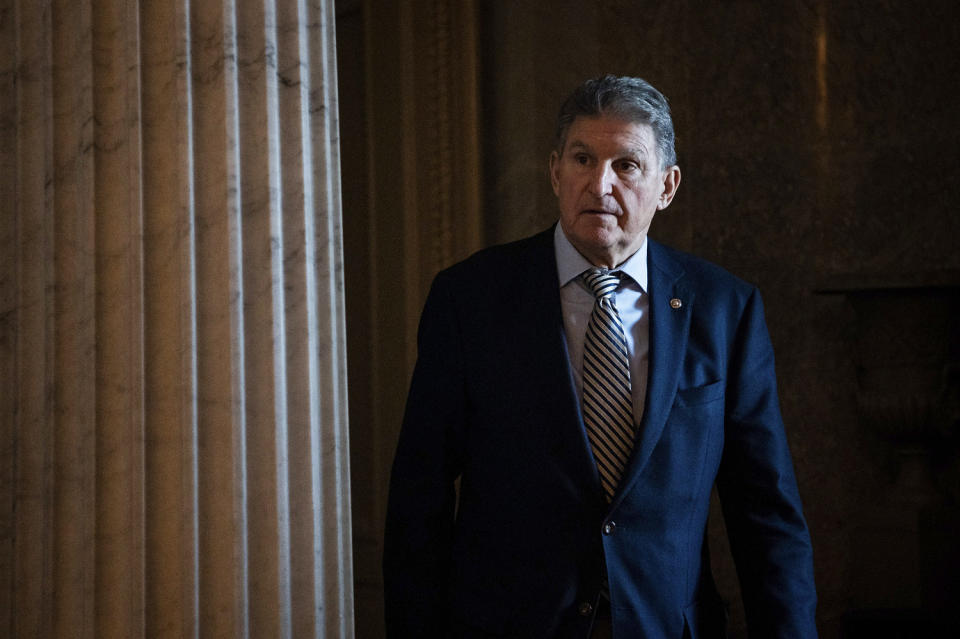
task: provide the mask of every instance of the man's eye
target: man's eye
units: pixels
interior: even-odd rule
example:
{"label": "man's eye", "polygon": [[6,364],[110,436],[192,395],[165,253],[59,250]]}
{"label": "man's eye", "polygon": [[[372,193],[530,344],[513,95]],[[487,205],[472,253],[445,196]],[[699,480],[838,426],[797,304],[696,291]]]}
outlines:
{"label": "man's eye", "polygon": [[619,163],[619,172],[631,172],[638,169],[638,167],[635,163],[626,161]]}
{"label": "man's eye", "polygon": [[575,162],[582,165],[586,165],[589,161],[589,157],[584,154],[578,154],[574,156]]}

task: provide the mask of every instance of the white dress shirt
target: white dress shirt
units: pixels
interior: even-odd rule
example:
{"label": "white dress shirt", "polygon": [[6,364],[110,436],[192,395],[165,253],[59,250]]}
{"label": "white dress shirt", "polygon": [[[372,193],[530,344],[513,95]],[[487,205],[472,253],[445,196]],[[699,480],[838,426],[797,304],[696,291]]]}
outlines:
{"label": "white dress shirt", "polygon": [[[647,256],[647,242],[645,238],[640,249],[614,269],[628,275],[622,278],[614,295],[615,303],[623,325],[629,354],[634,425],[639,425],[644,410],[648,369],[649,349],[649,300],[646,291],[648,283]],[[578,397],[582,402],[582,371],[585,334],[595,302],[595,296],[580,278],[581,273],[595,267],[569,242],[559,223],[555,227],[554,243],[559,279],[562,315],[568,351]]]}

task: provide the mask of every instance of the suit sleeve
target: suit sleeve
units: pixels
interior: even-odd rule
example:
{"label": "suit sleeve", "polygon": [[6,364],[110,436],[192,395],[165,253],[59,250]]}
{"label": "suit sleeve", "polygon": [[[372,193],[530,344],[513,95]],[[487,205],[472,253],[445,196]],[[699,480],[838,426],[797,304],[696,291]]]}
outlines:
{"label": "suit sleeve", "polygon": [[804,518],[777,397],[773,352],[765,321],[759,293],[754,289],[744,308],[730,355],[724,451],[717,482],[732,551],[737,568],[751,637],[804,638],[816,637],[815,616],[816,599],[810,537]]}
{"label": "suit sleeve", "polygon": [[422,313],[418,337],[418,353],[391,475],[386,522],[383,562],[387,637],[425,637],[442,636],[447,614],[446,594],[449,577],[455,507],[455,480],[460,473],[464,410],[464,392],[461,343],[451,288],[442,272],[434,282]]}

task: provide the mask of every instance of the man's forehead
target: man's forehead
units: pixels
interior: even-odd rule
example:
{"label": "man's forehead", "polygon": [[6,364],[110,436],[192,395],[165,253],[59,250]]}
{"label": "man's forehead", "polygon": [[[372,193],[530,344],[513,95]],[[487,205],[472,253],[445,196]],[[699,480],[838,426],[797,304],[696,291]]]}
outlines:
{"label": "man's forehead", "polygon": [[578,117],[571,123],[567,136],[567,147],[572,148],[576,146],[587,148],[600,144],[614,143],[620,146],[632,148],[648,154],[655,142],[652,127],[644,122],[633,121],[608,115]]}
{"label": "man's forehead", "polygon": [[[622,143],[615,145],[619,148],[643,154],[650,154],[650,146],[643,140],[624,140],[620,142]],[[573,138],[568,141],[567,148],[572,149],[592,150],[596,145],[592,145],[587,141],[576,138]]]}
{"label": "man's forehead", "polygon": [[653,154],[652,142],[637,136],[621,136],[617,139],[603,139],[591,142],[589,138],[576,136],[569,138],[566,147],[567,151],[583,151],[591,153],[598,153],[602,151],[608,153],[612,152],[618,155],[647,156]]}

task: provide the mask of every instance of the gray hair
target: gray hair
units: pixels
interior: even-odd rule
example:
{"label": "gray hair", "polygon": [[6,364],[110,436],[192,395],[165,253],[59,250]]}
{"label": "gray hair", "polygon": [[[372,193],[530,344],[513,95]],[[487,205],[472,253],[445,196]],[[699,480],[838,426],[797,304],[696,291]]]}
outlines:
{"label": "gray hair", "polygon": [[673,124],[667,99],[663,94],[642,78],[605,75],[588,80],[578,87],[564,102],[559,112],[556,136],[557,152],[562,155],[569,129],[576,118],[581,116],[592,117],[607,115],[619,117],[629,122],[649,125],[653,132],[662,169],[676,164],[675,137]]}

